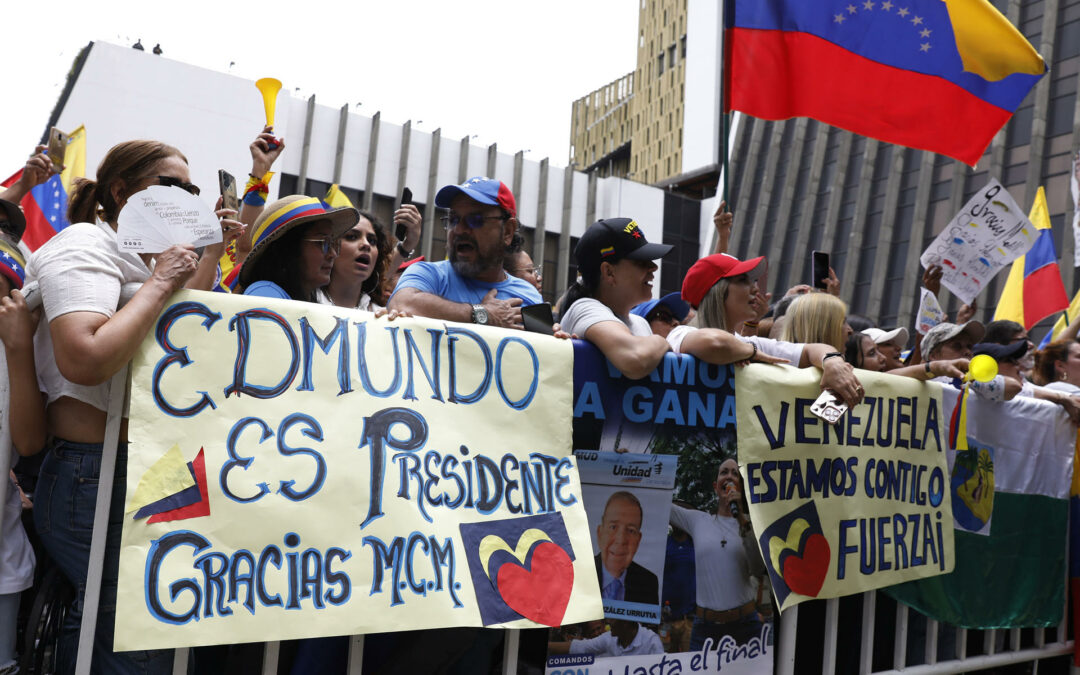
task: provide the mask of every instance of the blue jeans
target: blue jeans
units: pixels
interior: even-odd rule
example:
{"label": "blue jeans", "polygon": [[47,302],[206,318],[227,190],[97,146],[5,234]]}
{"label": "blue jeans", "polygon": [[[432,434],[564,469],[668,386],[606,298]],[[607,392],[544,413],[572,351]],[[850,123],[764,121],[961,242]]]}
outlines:
{"label": "blue jeans", "polygon": [[[54,439],[41,468],[34,499],[34,516],[36,528],[48,553],[77,590],[76,600],[62,628],[57,657],[59,673],[74,673],[88,567],[102,453],[102,444],[86,444]],[[114,652],[112,648],[116,607],[118,565],[126,484],[127,445],[121,444],[117,459],[109,516],[100,602],[93,649],[92,674],[112,675],[172,673],[173,650]]]}

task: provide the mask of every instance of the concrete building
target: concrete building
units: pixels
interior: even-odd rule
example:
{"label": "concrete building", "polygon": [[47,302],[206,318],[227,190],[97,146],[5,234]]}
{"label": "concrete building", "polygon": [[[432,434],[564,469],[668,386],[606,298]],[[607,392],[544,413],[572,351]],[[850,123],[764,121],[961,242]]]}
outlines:
{"label": "concrete building", "polygon": [[[432,207],[437,188],[477,175],[494,176],[510,186],[516,197],[526,242],[535,261],[544,265],[544,297],[553,302],[577,275],[571,254],[578,238],[595,219],[625,215],[634,216],[650,241],[666,241],[692,232],[689,258],[662,262],[656,293],[675,291],[697,250],[698,233],[712,228],[707,212],[704,216],[696,203],[623,178],[602,178],[543,160],[526,159],[523,152],[506,152],[493,145],[482,147],[432,131],[416,129],[410,121],[399,123],[337,107],[291,96],[295,83],[287,83],[278,97],[275,132],[286,140],[287,148],[275,168],[278,174],[270,185],[270,198],[297,192],[322,197],[331,183],[337,183],[357,206],[370,210],[387,223],[404,187],[409,186],[425,219],[421,252],[431,260],[445,257],[445,236]],[[107,150],[118,142],[135,138],[154,138],[177,146],[188,156],[194,181],[203,187],[208,202],[213,200],[217,169],[223,168],[242,178],[251,168],[247,146],[264,122],[262,101],[251,80],[184,64],[161,56],[105,43],[91,43],[79,56],[48,125],[70,130],[85,124],[88,144],[87,169],[91,176]]]}
{"label": "concrete building", "polygon": [[572,111],[570,161],[583,171],[601,176],[620,176],[670,189],[698,198],[710,196],[715,190],[718,174],[720,8],[716,0],[641,0],[638,4],[637,64],[633,71],[573,102]]}

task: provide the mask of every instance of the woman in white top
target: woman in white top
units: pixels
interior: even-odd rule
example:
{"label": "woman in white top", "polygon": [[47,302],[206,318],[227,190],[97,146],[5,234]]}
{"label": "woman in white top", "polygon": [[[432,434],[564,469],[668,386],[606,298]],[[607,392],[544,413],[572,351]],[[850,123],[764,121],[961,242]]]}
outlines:
{"label": "woman in white top", "polygon": [[[358,223],[340,238],[340,248],[331,273],[329,284],[318,291],[317,299],[320,304],[332,304],[340,307],[355,308],[373,312],[385,307],[392,258],[404,260],[403,247],[400,243],[395,248],[382,225],[371,212],[361,211]],[[419,213],[414,205],[402,205],[402,217],[409,216],[419,221]]]}
{"label": "woman in white top", "polygon": [[[175,148],[155,141],[129,141],[111,148],[97,170],[97,180],[78,179],[69,200],[68,218],[72,223],[37,251],[28,264],[27,278],[39,281],[45,316],[35,338],[38,372],[48,398],[47,421],[52,443],[40,471],[34,502],[35,525],[47,550],[79,592],[62,629],[58,671],[72,672],[87,572],[111,377],[131,359],[170,297],[193,275],[199,260],[191,246],[173,246],[156,256],[120,252],[116,239],[117,216],[131,195],[152,185],[174,185],[198,194],[191,182],[186,158]],[[126,483],[127,423],[122,424],[109,520],[101,598],[93,651],[94,672],[121,673],[170,673],[171,651],[113,653],[112,646],[118,558]],[[141,284],[130,300],[118,310],[122,286],[133,283]]]}
{"label": "woman in white top", "polygon": [[1080,394],[1080,342],[1070,339],[1054,341],[1035,353],[1035,367],[1032,374],[1032,379],[1037,384],[1053,390],[1066,392],[1068,394]]}
{"label": "woman in white top", "polygon": [[[669,253],[673,246],[648,243],[635,221],[627,218],[610,218],[593,223],[578,242],[575,252],[581,279],[568,290],[563,304],[561,327],[565,332],[592,342],[617,369],[630,379],[640,379],[654,370],[670,347],[666,339],[653,333],[648,322],[630,311],[634,306],[651,298],[653,277],[658,266],[652,261]],[[756,349],[741,343],[732,336],[718,336],[713,363],[723,364],[747,360],[754,356]]]}

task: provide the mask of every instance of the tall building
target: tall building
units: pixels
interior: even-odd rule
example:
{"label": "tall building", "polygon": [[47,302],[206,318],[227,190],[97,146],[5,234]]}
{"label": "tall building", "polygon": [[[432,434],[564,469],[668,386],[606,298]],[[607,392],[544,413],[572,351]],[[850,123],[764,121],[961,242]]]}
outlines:
{"label": "tall building", "polygon": [[[886,326],[911,325],[918,307],[921,272],[919,257],[966,201],[992,177],[997,178],[1025,210],[1029,210],[1038,187],[1044,185],[1067,293],[1075,293],[1074,242],[1070,231],[1074,208],[1070,194],[1071,160],[1080,142],[1077,88],[1080,71],[1080,0],[993,0],[993,4],[1026,35],[1047,61],[1049,69],[973,169],[948,157],[874,141],[806,118],[771,123],[736,114],[731,151],[731,200],[737,216],[731,252],[739,256],[768,255],[770,288],[774,294],[809,280],[811,250],[826,250],[842,283],[842,296],[854,313],[864,314]],[[1001,272],[977,299],[980,319],[991,319],[1008,271]],[[959,302],[943,289],[943,306],[954,313]]]}
{"label": "tall building", "polygon": [[[717,177],[717,143],[718,109],[715,105],[718,89],[719,3],[714,0],[642,0],[638,5],[637,64],[633,71],[575,101],[572,106],[570,161],[580,170],[600,176],[623,176],[639,182],[672,189],[697,198],[713,193]],[[683,115],[688,103],[695,106],[695,115]]]}

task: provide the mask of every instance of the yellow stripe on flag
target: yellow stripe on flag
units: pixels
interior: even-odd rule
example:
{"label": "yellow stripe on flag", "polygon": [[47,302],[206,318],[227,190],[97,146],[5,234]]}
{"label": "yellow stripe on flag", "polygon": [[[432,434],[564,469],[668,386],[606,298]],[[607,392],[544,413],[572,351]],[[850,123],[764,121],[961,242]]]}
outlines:
{"label": "yellow stripe on flag", "polygon": [[[1022,255],[1013,262],[992,320],[1010,320],[1026,326],[1023,301],[1024,273],[1026,255]],[[1044,188],[1040,186],[1038,190],[1031,210],[1028,218],[1038,231],[1051,228]]]}
{"label": "yellow stripe on flag", "polygon": [[946,4],[955,37],[957,49],[961,57],[965,71],[974,73],[989,81],[999,81],[1014,73],[1040,75],[1045,72],[1045,62],[1041,56],[1016,27],[987,0],[943,0]]}
{"label": "yellow stripe on flag", "polygon": [[338,184],[332,184],[329,189],[324,200],[329,205],[334,208],[353,207],[353,205],[346,195],[341,190]]}
{"label": "yellow stripe on flag", "polygon": [[72,183],[75,178],[86,177],[86,134],[84,125],[80,125],[77,129],[69,134],[69,140],[65,153],[64,164],[65,168],[61,173],[61,181],[66,193],[70,196]]}

